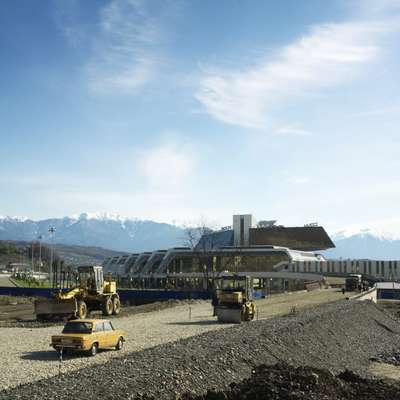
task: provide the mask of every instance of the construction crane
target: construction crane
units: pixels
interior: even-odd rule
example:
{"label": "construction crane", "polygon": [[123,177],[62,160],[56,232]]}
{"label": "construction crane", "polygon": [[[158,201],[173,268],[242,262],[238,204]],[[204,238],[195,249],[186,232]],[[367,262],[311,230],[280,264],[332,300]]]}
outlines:
{"label": "construction crane", "polygon": [[235,276],[226,276],[217,278],[215,282],[216,286],[214,297],[215,301],[214,306],[214,315],[216,315],[219,322],[234,323],[240,323],[243,321],[249,321],[254,318],[256,310],[256,306],[253,300],[253,289],[252,278],[248,276]]}
{"label": "construction crane", "polygon": [[77,280],[76,285],[66,290],[60,290],[54,293],[53,299],[35,300],[35,313],[38,321],[43,321],[57,319],[86,318],[89,312],[94,311],[102,311],[103,315],[107,316],[120,314],[121,306],[119,295],[116,290],[116,283],[110,276],[103,278],[103,266],[80,266],[77,270]]}

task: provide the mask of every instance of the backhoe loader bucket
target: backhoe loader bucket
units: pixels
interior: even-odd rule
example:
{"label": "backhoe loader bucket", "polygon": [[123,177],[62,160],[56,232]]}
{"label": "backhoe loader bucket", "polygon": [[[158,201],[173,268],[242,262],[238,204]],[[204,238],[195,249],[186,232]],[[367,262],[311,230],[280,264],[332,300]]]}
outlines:
{"label": "backhoe loader bucket", "polygon": [[71,299],[63,300],[52,299],[40,300],[36,300],[34,305],[35,307],[35,313],[38,321],[43,320],[59,319],[63,319],[71,317],[76,315],[77,309],[77,304],[75,298]]}
{"label": "backhoe loader bucket", "polygon": [[219,322],[228,323],[241,323],[242,319],[242,309],[240,308],[232,308],[218,307],[217,306],[216,311],[217,318]]}

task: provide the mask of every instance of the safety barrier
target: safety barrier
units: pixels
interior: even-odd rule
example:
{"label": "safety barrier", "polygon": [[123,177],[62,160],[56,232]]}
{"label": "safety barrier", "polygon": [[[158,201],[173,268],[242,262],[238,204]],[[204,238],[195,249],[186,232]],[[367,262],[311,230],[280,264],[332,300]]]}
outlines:
{"label": "safety barrier", "polygon": [[[149,302],[173,300],[200,299],[207,299],[211,298],[210,292],[203,290],[180,291],[176,290],[151,290],[119,289],[118,292],[122,302],[129,302],[133,304],[143,304],[143,302]],[[50,298],[55,290],[50,288],[40,288],[18,287],[0,287],[0,295],[2,295],[36,297],[41,297]]]}

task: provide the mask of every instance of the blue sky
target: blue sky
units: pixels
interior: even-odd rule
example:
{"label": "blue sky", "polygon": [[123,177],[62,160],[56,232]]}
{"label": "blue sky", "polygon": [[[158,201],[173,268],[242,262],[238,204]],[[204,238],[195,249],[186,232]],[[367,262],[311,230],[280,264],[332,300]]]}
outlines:
{"label": "blue sky", "polygon": [[100,211],[167,222],[188,223],[202,218],[217,226],[229,224],[233,213],[252,213],[259,219],[276,219],[288,225],[318,221],[332,232],[346,228],[369,227],[400,233],[400,134],[400,79],[400,0],[272,1],[154,1],[150,0],[50,1],[9,0],[0,2],[0,179],[1,183],[0,214],[40,218]]}

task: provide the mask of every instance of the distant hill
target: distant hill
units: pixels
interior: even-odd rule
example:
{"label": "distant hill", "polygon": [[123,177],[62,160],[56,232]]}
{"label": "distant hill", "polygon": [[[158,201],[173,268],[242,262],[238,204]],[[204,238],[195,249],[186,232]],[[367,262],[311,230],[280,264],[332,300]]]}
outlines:
{"label": "distant hill", "polygon": [[[55,254],[54,258],[63,260],[68,265],[101,264],[105,258],[119,256],[127,253],[101,248],[102,247],[55,244],[54,246]],[[6,264],[9,262],[22,262],[30,264],[31,260],[31,242],[19,241],[0,241],[0,264]],[[42,243],[42,250],[41,254],[43,262],[50,262],[49,253],[50,249],[48,243]],[[37,243],[34,247],[34,256],[36,261],[38,260],[39,254],[38,246]]]}
{"label": "distant hill", "polygon": [[10,242],[0,241],[0,265],[5,265],[9,263],[10,262],[21,262],[22,253],[15,243]]}
{"label": "distant hill", "polygon": [[67,265],[101,264],[106,258],[120,256],[128,253],[118,251],[101,248],[102,247],[87,246],[67,245],[57,244],[55,247],[57,253],[59,257],[65,261]]}
{"label": "distant hill", "polygon": [[54,242],[67,245],[92,246],[128,252],[137,252],[168,248],[181,245],[184,237],[184,229],[170,224],[147,221],[135,220],[106,215],[92,215],[85,213],[77,217],[58,218],[35,221],[28,219],[6,217],[0,219],[0,240],[30,241],[42,236],[44,241],[51,242],[48,230],[50,226],[55,227]]}

